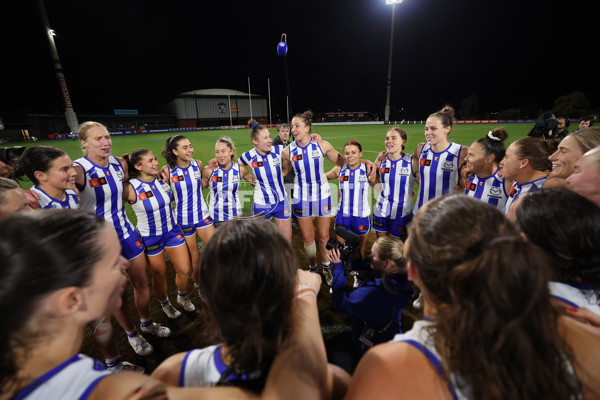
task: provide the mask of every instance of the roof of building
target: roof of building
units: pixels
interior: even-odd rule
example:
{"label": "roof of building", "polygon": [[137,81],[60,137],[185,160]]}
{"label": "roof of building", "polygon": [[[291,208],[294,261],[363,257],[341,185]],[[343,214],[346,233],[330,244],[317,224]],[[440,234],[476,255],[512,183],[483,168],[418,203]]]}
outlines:
{"label": "roof of building", "polygon": [[[182,93],[179,95],[186,95],[209,96],[228,96],[226,95],[235,96],[248,96],[248,93],[242,92],[237,90],[218,88],[214,88],[212,89],[206,89],[194,90]],[[251,94],[251,96],[261,96],[256,94]]]}

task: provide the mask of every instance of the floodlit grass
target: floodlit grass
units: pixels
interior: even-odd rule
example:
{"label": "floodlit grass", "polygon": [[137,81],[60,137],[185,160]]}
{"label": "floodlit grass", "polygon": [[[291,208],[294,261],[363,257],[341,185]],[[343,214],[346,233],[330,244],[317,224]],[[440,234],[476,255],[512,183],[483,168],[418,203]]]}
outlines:
{"label": "floodlit grass", "polygon": [[[352,139],[357,140],[363,148],[363,158],[373,161],[379,152],[383,150],[385,135],[390,126],[378,125],[325,125],[313,127],[313,132],[320,134],[323,139],[331,143],[339,152],[343,154],[343,145]],[[191,142],[194,147],[196,158],[201,160],[205,163],[214,157],[214,146],[217,139],[223,136],[231,137],[236,147],[236,152],[238,156],[253,147],[249,135],[249,129],[235,129],[233,130],[219,130],[182,132]],[[112,155],[119,156],[139,148],[146,148],[151,150],[157,155],[159,162],[164,160],[161,155],[165,139],[177,133],[155,133],[114,136],[112,138],[113,148]],[[498,124],[455,124],[449,138],[453,142],[468,146],[480,137],[484,137],[490,130],[499,126]],[[4,146],[21,145],[29,147],[37,145],[47,145],[60,148],[67,152],[73,161],[82,156],[80,141],[69,139],[61,140],[46,140],[33,143],[5,143]],[[424,141],[424,124],[416,124],[399,126],[407,132],[408,138],[405,151],[409,153],[413,153],[417,145]],[[506,124],[505,129],[509,132],[508,144],[527,135],[532,126],[531,124]],[[332,198],[336,206],[337,184],[332,180]],[[136,219],[132,209],[127,205],[127,213],[135,224]],[[249,212],[251,201],[244,201],[244,212]],[[276,128],[269,128],[273,139],[277,134]],[[334,165],[327,160],[325,165],[326,171]],[[22,186],[26,188],[32,185],[28,182],[23,182]],[[248,193],[245,194],[244,199],[248,199]],[[205,199],[209,198],[205,190]]]}

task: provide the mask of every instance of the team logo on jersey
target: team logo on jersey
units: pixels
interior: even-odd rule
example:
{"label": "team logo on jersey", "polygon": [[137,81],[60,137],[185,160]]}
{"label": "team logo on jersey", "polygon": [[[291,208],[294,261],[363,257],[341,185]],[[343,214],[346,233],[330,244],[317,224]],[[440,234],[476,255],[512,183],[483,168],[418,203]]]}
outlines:
{"label": "team logo on jersey", "polygon": [[273,158],[273,162],[272,162],[274,166],[279,166],[280,164],[280,159],[278,158]]}
{"label": "team logo on jersey", "polygon": [[179,176],[175,176],[171,177],[171,181],[174,183],[179,182],[181,182],[185,180],[184,176],[180,175]]}
{"label": "team logo on jersey", "polygon": [[467,181],[465,186],[466,188],[466,190],[474,191],[476,190],[476,186],[473,182]]}
{"label": "team logo on jersey", "polygon": [[117,177],[121,180],[123,180],[124,176],[123,172],[121,170],[117,170],[116,173]]}
{"label": "team logo on jersey", "polygon": [[293,162],[300,161],[304,158],[303,157],[302,154],[298,154],[300,155],[293,156],[292,159]]}
{"label": "team logo on jersey", "polygon": [[262,167],[264,166],[264,163],[261,161],[257,161],[259,162],[252,162],[252,166],[253,168]]}
{"label": "team logo on jersey", "polygon": [[420,161],[420,165],[423,166],[431,166],[431,160],[427,159],[421,159]]}
{"label": "team logo on jersey", "polygon": [[365,175],[361,175],[358,177],[358,181],[361,182],[367,182],[367,177]]}
{"label": "team logo on jersey", "polygon": [[89,181],[90,187],[98,187],[102,185],[106,185],[107,183],[107,181],[105,177],[99,177],[101,178],[90,179]]}
{"label": "team logo on jersey", "polygon": [[443,168],[452,169],[454,167],[454,163],[451,161],[445,161],[443,165]]}
{"label": "team logo on jersey", "polygon": [[168,192],[172,191],[171,190],[170,186],[168,184],[164,183],[161,184],[163,185],[161,185],[163,189],[164,190]]}
{"label": "team logo on jersey", "polygon": [[400,170],[400,174],[404,176],[405,176],[409,175],[410,171],[409,172],[409,168],[405,167],[401,167]]}
{"label": "team logo on jersey", "polygon": [[193,173],[195,179],[201,179],[201,174],[199,170],[194,170]]}
{"label": "team logo on jersey", "polygon": [[211,181],[214,182],[222,182],[223,180],[223,178],[219,176],[213,176],[212,178],[211,176]]}
{"label": "team logo on jersey", "polygon": [[498,196],[501,195],[501,188],[496,187],[492,187],[491,189],[490,187],[490,195]]}
{"label": "team logo on jersey", "polygon": [[380,174],[388,173],[390,172],[390,168],[386,168],[382,167],[380,169]]}
{"label": "team logo on jersey", "polygon": [[342,182],[347,182],[349,179],[349,177],[347,176],[339,176],[339,181]]}
{"label": "team logo on jersey", "polygon": [[146,192],[138,194],[138,199],[142,201],[150,198],[154,197],[154,195],[152,191],[147,191],[149,192]]}
{"label": "team logo on jersey", "polygon": [[240,176],[238,175],[234,175],[231,177],[231,181],[234,183],[239,183],[240,181]]}
{"label": "team logo on jersey", "polygon": [[515,196],[517,191],[515,187],[516,186],[511,186],[511,187],[508,194],[509,194],[510,197],[514,197]]}
{"label": "team logo on jersey", "polygon": [[320,157],[320,153],[319,152],[315,150],[316,151],[312,151],[312,158],[318,158]]}

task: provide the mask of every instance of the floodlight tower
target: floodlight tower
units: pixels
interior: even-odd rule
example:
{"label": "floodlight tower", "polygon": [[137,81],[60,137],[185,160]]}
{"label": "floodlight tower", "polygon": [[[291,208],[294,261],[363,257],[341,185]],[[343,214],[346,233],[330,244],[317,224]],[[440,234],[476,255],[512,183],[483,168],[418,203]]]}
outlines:
{"label": "floodlight tower", "polygon": [[53,59],[54,67],[60,87],[65,109],[65,116],[71,132],[77,132],[78,128],[78,121],[72,105],[65,78],[62,69],[55,42],[54,41],[55,32],[51,29],[44,5],[43,0],[38,0],[38,4],[42,20],[47,36],[50,47],[51,55]]}
{"label": "floodlight tower", "polygon": [[394,34],[394,27],[395,7],[397,3],[402,3],[404,0],[386,0],[386,5],[392,5],[391,30],[390,38],[389,57],[388,71],[387,82],[387,87],[386,104],[384,114],[384,122],[389,122],[390,112],[391,83],[392,69],[393,40]]}

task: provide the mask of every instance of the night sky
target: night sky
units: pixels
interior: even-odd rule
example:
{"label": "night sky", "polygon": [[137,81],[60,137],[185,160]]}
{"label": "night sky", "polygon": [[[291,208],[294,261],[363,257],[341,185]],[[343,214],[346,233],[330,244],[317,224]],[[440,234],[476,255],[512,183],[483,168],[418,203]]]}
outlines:
{"label": "night sky", "polygon": [[[289,50],[287,58],[293,113],[310,109],[316,112],[345,111],[384,112],[392,8],[383,0],[227,1],[45,0],[46,7],[75,111],[79,113],[112,113],[113,109],[133,109],[153,113],[179,93],[196,89],[223,88],[246,91],[249,76],[253,92],[267,97],[267,77],[271,81],[272,113],[285,113],[286,82],[284,58],[275,54],[282,33],[287,33]],[[529,110],[550,109],[556,98],[574,91],[583,91],[596,109],[600,106],[600,68],[593,58],[598,56],[598,6],[584,8],[581,1],[504,0],[407,0],[396,6],[392,84],[392,117],[424,118],[448,102],[456,107],[469,95],[477,95],[481,113],[511,108]],[[0,115],[15,112],[53,113],[64,110],[36,0],[3,1],[1,32],[2,81]]]}

